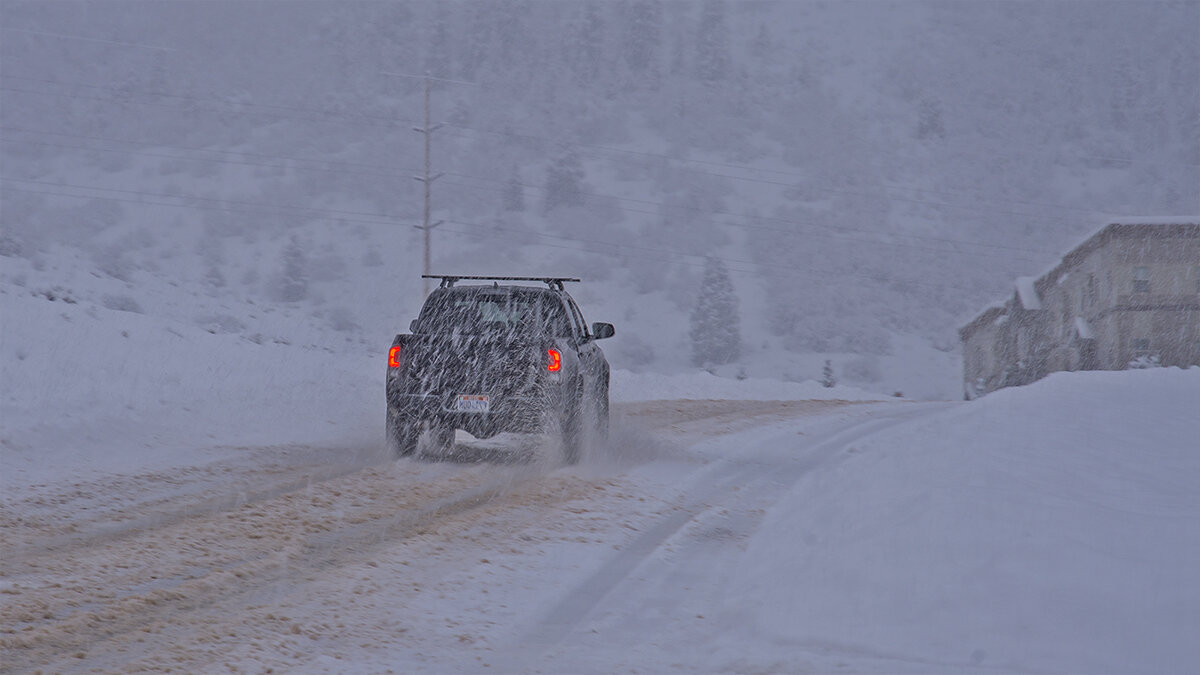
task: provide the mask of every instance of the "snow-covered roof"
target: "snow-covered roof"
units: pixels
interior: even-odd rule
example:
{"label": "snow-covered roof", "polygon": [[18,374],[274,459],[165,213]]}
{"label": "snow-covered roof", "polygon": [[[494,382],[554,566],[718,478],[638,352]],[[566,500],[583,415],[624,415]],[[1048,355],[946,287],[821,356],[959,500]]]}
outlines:
{"label": "snow-covered roof", "polygon": [[1200,215],[1193,215],[1189,216],[1154,216],[1122,217],[1112,223],[1124,225],[1185,225],[1200,224]]}
{"label": "snow-covered roof", "polygon": [[1019,300],[1024,309],[1031,310],[1038,310],[1042,309],[1042,304],[1035,287],[1035,277],[1019,277],[1016,281],[1016,287]]}
{"label": "snow-covered roof", "polygon": [[[1062,284],[1069,279],[1072,270],[1090,251],[1103,242],[1104,237],[1116,234],[1155,236],[1161,234],[1170,234],[1169,229],[1159,233],[1149,227],[1160,226],[1167,228],[1184,226],[1185,232],[1194,227],[1200,227],[1200,215],[1185,216],[1156,216],[1122,217],[1118,220],[1114,220],[1090,234],[1076,245],[1056,263],[1041,275],[1016,278],[1017,301],[1024,310],[1040,310],[1044,308],[1036,287],[1037,279],[1048,283]],[[959,331],[964,337],[989,321],[996,321],[996,308],[988,307]],[[1084,320],[1082,325],[1090,337],[1091,332]],[[1149,229],[1139,231],[1142,226]]]}
{"label": "snow-covered roof", "polygon": [[1007,315],[1008,307],[1006,303],[999,303],[989,306],[977,315],[969,322],[960,328],[960,337],[965,340],[977,330],[987,325],[998,325],[998,323],[1002,323],[999,318]]}
{"label": "snow-covered roof", "polygon": [[1076,316],[1074,320],[1075,331],[1080,339],[1094,339],[1094,334],[1088,322],[1085,318]]}
{"label": "snow-covered roof", "polygon": [[[1063,257],[1061,262],[1054,267],[1050,272],[1087,250],[1089,246],[1098,244],[1106,233],[1122,230],[1128,232],[1131,226],[1138,228],[1152,228],[1159,225],[1164,228],[1184,226],[1200,226],[1200,215],[1188,216],[1129,216],[1107,221],[1107,224],[1094,231],[1073,245]],[[1154,230],[1149,229],[1139,232],[1139,234],[1150,234]]]}

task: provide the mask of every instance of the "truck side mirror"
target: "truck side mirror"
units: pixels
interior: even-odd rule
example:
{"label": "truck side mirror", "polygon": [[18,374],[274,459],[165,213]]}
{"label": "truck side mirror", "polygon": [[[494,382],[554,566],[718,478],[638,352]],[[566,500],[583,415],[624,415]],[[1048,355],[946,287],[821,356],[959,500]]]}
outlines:
{"label": "truck side mirror", "polygon": [[410,323],[409,327],[411,332],[416,333],[417,331],[418,321],[417,319],[413,319]]}
{"label": "truck side mirror", "polygon": [[609,323],[597,322],[592,324],[592,333],[596,339],[603,339],[611,337],[615,334],[615,329],[613,325]]}

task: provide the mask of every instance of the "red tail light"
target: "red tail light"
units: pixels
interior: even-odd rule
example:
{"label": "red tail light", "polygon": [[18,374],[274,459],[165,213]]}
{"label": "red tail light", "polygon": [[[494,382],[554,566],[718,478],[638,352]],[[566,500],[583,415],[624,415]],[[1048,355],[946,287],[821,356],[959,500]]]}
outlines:
{"label": "red tail light", "polygon": [[400,368],[402,364],[401,359],[401,354],[402,348],[399,344],[391,347],[389,352],[388,363],[389,368]]}
{"label": "red tail light", "polygon": [[549,359],[548,364],[548,370],[552,372],[557,372],[561,370],[562,364],[562,360],[561,353],[555,349],[549,349],[548,352]]}

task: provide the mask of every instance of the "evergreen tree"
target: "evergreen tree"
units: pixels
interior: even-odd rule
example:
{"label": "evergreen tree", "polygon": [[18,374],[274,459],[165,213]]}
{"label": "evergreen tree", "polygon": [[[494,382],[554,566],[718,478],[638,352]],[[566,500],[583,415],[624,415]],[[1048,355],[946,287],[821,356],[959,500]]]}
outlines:
{"label": "evergreen tree", "polygon": [[761,61],[768,61],[771,55],[772,49],[772,44],[769,30],[766,24],[760,24],[759,30],[750,45],[750,53],[757,59]]}
{"label": "evergreen tree", "polygon": [[226,279],[219,266],[214,263],[210,263],[205,276],[205,283],[214,288],[221,288],[226,286]]}
{"label": "evergreen tree", "polygon": [[469,8],[470,16],[466,30],[465,38],[461,43],[460,69],[459,73],[461,77],[467,80],[473,80],[479,76],[479,72],[493,52],[493,8],[489,5],[478,3],[470,3]]}
{"label": "evergreen tree", "polygon": [[606,62],[604,53],[605,23],[597,3],[590,3],[586,6],[584,18],[576,30],[576,37],[568,45],[568,62],[571,64],[575,79],[580,85],[589,85],[600,79],[602,65]]}
{"label": "evergreen tree", "polygon": [[727,78],[731,65],[728,30],[725,19],[725,6],[723,0],[707,0],[703,8],[697,38],[697,55],[696,65],[697,75],[702,82],[712,85]]}
{"label": "evergreen tree", "polygon": [[527,0],[500,0],[489,5],[494,9],[494,32],[498,39],[498,63],[492,68],[499,69],[520,69],[529,66],[525,61],[531,53],[531,45],[534,41],[529,25],[530,18],[534,13]]}
{"label": "evergreen tree", "polygon": [[656,52],[661,39],[662,7],[658,0],[638,0],[627,8],[623,40],[625,60],[630,72],[640,79],[652,81],[657,80],[658,70],[656,59]]}
{"label": "evergreen tree", "polygon": [[308,261],[303,248],[297,236],[292,235],[282,254],[282,269],[279,281],[278,292],[279,299],[285,302],[293,302],[305,299],[308,294]]}
{"label": "evergreen tree", "polygon": [[447,77],[451,75],[451,47],[450,29],[448,25],[450,18],[445,5],[440,3],[435,6],[431,27],[427,33],[427,40],[425,64],[425,71],[436,77]]}
{"label": "evergreen tree", "polygon": [[214,288],[220,288],[226,286],[226,280],[222,270],[226,263],[222,239],[215,232],[215,227],[209,224],[204,235],[197,243],[197,251],[203,260],[206,268],[204,282]]}
{"label": "evergreen tree", "polygon": [[824,388],[833,388],[837,382],[831,360],[826,360],[824,365],[821,383]]}
{"label": "evergreen tree", "polygon": [[511,177],[506,184],[502,195],[503,205],[504,211],[519,212],[525,212],[524,187],[521,182],[518,170],[514,167],[511,173]]}
{"label": "evergreen tree", "polygon": [[579,206],[583,205],[583,185],[584,171],[581,161],[575,152],[568,150],[556,158],[547,169],[546,190],[544,201],[544,210],[548,212],[557,207],[564,206],[568,207]]}
{"label": "evergreen tree", "polygon": [[943,123],[940,108],[935,101],[926,99],[921,102],[918,112],[917,138],[923,140],[933,137],[944,138],[946,134]]}
{"label": "evergreen tree", "polygon": [[673,76],[684,76],[687,72],[687,58],[685,46],[690,40],[682,28],[676,27],[673,32],[670,61],[670,74]]}
{"label": "evergreen tree", "polygon": [[691,315],[692,362],[696,365],[701,366],[726,364],[736,360],[740,354],[740,338],[738,300],[727,269],[722,261],[710,256],[706,261],[698,301]]}

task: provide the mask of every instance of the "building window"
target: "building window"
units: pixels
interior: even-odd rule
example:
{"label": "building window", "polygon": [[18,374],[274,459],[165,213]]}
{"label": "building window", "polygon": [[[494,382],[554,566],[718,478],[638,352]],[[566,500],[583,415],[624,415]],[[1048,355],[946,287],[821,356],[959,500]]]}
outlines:
{"label": "building window", "polygon": [[1094,274],[1089,274],[1087,284],[1087,301],[1089,306],[1095,306],[1097,299],[1097,286]]}
{"label": "building window", "polygon": [[1148,267],[1134,267],[1133,274],[1133,292],[1138,293],[1150,293],[1150,275]]}
{"label": "building window", "polygon": [[1150,340],[1145,338],[1144,338],[1134,340],[1134,358],[1138,357],[1149,356],[1150,352]]}

